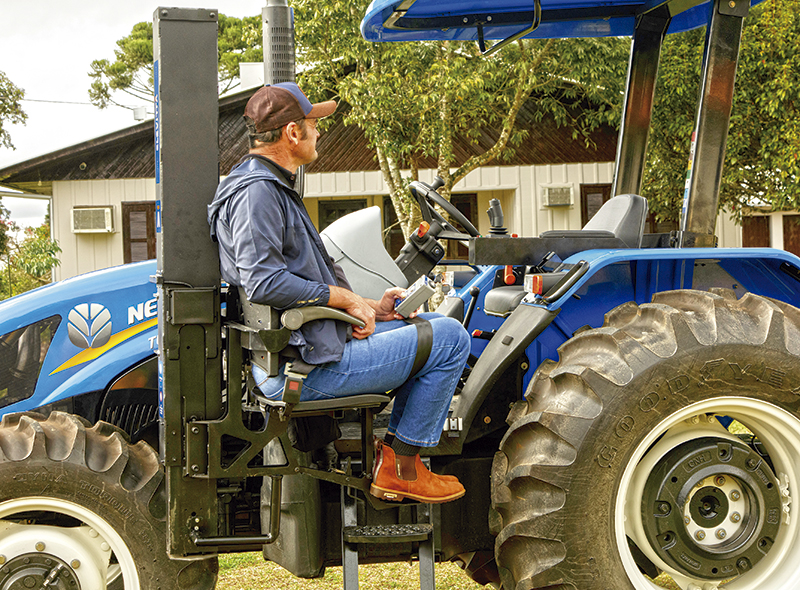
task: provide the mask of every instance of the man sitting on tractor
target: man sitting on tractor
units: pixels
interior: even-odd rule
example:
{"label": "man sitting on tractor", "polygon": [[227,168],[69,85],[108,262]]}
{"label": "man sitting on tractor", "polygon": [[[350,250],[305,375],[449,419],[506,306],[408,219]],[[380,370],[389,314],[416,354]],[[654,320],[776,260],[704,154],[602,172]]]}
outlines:
{"label": "man sitting on tractor", "polygon": [[[293,353],[313,368],[303,383],[301,400],[324,399],[366,393],[379,393],[394,390],[394,403],[385,441],[380,443],[370,492],[381,499],[400,500],[407,498],[430,503],[446,502],[464,496],[465,490],[456,477],[433,474],[420,461],[419,448],[437,446],[451,400],[470,351],[470,337],[458,321],[438,314],[422,314],[432,329],[431,351],[423,366],[412,376],[418,345],[417,329],[395,312],[395,301],[403,296],[402,287],[389,288],[380,300],[366,299],[351,291],[342,271],[329,257],[295,187],[297,169],[317,159],[318,120],[335,112],[335,101],[312,104],[295,83],[282,83],[260,88],[247,103],[244,114],[249,133],[250,151],[219,185],[208,215],[213,237],[219,242],[221,275],[230,285],[243,288],[249,301],[282,309],[315,305],[342,309],[365,323],[362,329],[334,320],[316,320],[293,332],[290,343]],[[252,372],[262,396],[280,400],[284,385],[284,376],[269,377],[264,370],[253,364]]]}

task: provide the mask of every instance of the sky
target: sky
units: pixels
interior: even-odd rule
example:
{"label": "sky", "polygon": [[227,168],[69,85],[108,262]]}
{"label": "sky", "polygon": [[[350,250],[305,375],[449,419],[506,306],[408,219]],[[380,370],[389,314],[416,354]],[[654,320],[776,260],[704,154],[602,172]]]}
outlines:
{"label": "sky", "polygon": [[[131,110],[112,106],[102,111],[89,103],[88,91],[91,81],[88,74],[92,60],[106,58],[113,60],[117,40],[129,34],[135,23],[152,20],[155,9],[162,5],[171,6],[175,3],[160,3],[155,0],[30,0],[23,2],[9,0],[2,2],[2,33],[0,37],[0,68],[14,84],[26,92],[22,106],[28,117],[26,125],[11,125],[7,127],[16,150],[0,147],[0,169],[32,158],[122,129],[136,124]],[[225,15],[239,17],[259,15],[267,0],[220,0],[201,3],[182,2],[180,6],[214,9]],[[45,201],[4,197],[2,202],[11,212],[11,218],[21,225],[37,225],[42,221],[46,207]],[[145,106],[152,115],[152,104],[142,104],[123,94],[117,101],[129,106]]]}

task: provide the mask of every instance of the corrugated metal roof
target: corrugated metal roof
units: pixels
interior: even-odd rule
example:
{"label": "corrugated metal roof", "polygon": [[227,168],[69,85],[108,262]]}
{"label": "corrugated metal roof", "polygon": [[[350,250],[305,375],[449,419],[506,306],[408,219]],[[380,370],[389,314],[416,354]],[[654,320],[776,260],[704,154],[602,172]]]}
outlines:
{"label": "corrugated metal roof", "polygon": [[[149,178],[155,176],[153,120],[22,162],[0,170],[0,185],[41,193],[54,181],[138,178]],[[587,147],[583,139],[572,140],[572,129],[557,126],[551,119],[536,123],[530,104],[520,111],[519,124],[530,131],[528,137],[517,147],[514,157],[494,163],[510,165],[533,165],[614,161],[616,148],[616,131],[608,127],[601,128],[591,136],[594,147]],[[318,141],[319,158],[306,169],[308,173],[379,170],[379,165],[362,132],[356,125],[343,125],[340,106],[340,113]],[[226,174],[247,151],[247,142],[242,114],[244,107],[254,88],[220,100],[219,125],[221,174]],[[454,146],[458,166],[473,155],[482,153],[494,144],[500,130],[486,129],[481,132],[477,145],[458,137]],[[420,163],[420,168],[436,168],[435,158],[425,158]]]}

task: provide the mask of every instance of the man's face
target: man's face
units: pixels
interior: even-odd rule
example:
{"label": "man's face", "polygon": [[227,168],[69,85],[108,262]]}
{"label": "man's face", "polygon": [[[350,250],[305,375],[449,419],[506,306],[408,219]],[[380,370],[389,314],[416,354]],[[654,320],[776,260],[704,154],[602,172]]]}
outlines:
{"label": "man's face", "polygon": [[316,149],[316,142],[320,135],[317,129],[318,119],[304,119],[301,124],[304,126],[305,136],[300,142],[297,147],[297,157],[302,160],[303,164],[307,164],[313,162],[318,156]]}

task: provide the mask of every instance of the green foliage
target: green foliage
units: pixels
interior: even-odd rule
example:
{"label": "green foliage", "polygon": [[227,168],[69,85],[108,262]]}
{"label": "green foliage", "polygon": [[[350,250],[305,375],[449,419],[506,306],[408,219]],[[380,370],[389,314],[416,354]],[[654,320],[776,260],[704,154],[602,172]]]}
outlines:
{"label": "green foliage", "polygon": [[15,223],[8,218],[8,210],[3,207],[0,200],[0,301],[51,282],[51,269],[60,263],[57,257],[61,250],[57,243],[50,238],[49,218],[39,228],[25,228],[22,238],[18,240],[15,236],[19,229]]}
{"label": "green foliage", "polygon": [[[89,94],[91,102],[100,108],[105,108],[110,104],[123,106],[114,99],[115,91],[123,92],[139,101],[153,102],[153,22],[142,22],[134,25],[131,34],[117,41],[114,62],[107,59],[93,60],[89,75],[92,79]],[[262,61],[260,16],[248,17],[241,19],[220,14],[218,40],[219,68],[219,88],[221,94],[230,89],[238,80],[238,66],[241,61]]]}
{"label": "green foliage", "polygon": [[[368,43],[359,35],[359,24],[368,4],[363,2],[295,0],[292,4],[295,11],[296,38],[302,70],[301,85],[312,98],[339,97],[351,105],[345,122],[359,125],[374,148],[406,236],[415,223],[405,187],[410,178],[403,178],[399,170],[409,168],[413,179],[421,156],[436,157],[439,175],[446,181],[441,193],[447,197],[455,183],[479,166],[508,157],[528,131],[517,126],[517,113],[530,95],[535,96],[536,120],[548,117],[572,128],[575,135],[584,137],[599,124],[616,122],[630,41],[613,39],[521,41],[490,57],[481,57],[475,43],[457,42],[397,43]],[[455,136],[463,136],[476,143],[488,126],[501,131],[497,142],[456,168]]]}
{"label": "green foliage", "polygon": [[27,118],[20,104],[24,96],[24,91],[13,84],[9,79],[4,72],[0,71],[0,147],[14,149],[8,130],[4,126],[5,121],[12,124],[24,124]]}
{"label": "green foliage", "polygon": [[[754,8],[745,20],[729,135],[720,195],[720,205],[739,217],[753,198],[759,198],[774,209],[797,209],[800,205],[800,49],[796,41],[800,33],[800,0],[777,2],[770,0]],[[650,201],[650,207],[660,218],[678,220],[694,125],[695,107],[700,88],[701,63],[705,33],[703,28],[686,34],[668,36],[663,49],[643,192]]]}

